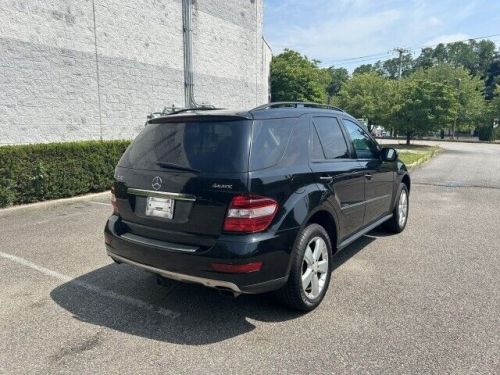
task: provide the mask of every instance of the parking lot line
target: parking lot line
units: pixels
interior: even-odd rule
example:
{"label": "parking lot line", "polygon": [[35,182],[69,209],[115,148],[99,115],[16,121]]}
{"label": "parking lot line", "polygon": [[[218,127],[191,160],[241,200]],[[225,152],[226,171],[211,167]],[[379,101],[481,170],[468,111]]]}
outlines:
{"label": "parking lot line", "polygon": [[100,295],[101,296],[117,300],[135,307],[139,308],[160,314],[166,317],[175,319],[179,317],[180,313],[174,311],[150,304],[141,300],[131,297],[122,295],[109,290],[104,289],[83,281],[71,277],[49,269],[17,256],[0,251],[0,257],[32,269],[63,282],[71,284],[88,290]]}
{"label": "parking lot line", "polygon": [[104,205],[110,207],[111,207],[111,203],[107,202],[90,201],[89,201],[87,202],[95,204]]}

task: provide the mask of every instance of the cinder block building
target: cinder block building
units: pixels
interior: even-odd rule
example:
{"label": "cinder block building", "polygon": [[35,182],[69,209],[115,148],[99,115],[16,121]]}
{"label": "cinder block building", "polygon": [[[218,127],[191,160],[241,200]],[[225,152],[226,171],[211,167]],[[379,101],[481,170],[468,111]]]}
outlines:
{"label": "cinder block building", "polygon": [[[0,0],[0,144],[11,144],[99,139],[126,139],[134,137],[143,126],[148,113],[172,106],[183,107],[185,103],[185,0]],[[246,108],[266,103],[269,97],[269,66],[272,52],[263,38],[263,0],[191,0],[192,34],[192,56],[194,95],[197,103],[205,103],[226,108]]]}

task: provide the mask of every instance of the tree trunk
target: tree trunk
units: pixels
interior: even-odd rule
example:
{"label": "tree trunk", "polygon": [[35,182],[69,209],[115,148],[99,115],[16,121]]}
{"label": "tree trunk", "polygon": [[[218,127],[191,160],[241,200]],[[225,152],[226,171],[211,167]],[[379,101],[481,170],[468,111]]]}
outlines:
{"label": "tree trunk", "polygon": [[410,145],[411,133],[412,132],[407,132],[406,135],[406,145]]}

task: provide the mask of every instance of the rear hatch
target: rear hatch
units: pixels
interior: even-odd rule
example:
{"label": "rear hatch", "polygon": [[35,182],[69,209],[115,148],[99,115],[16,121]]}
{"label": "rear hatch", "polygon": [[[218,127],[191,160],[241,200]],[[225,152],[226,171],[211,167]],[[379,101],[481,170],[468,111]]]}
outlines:
{"label": "rear hatch", "polygon": [[117,198],[117,206],[125,228],[130,234],[165,241],[203,246],[210,246],[221,233],[227,208],[234,194],[247,191],[249,155],[252,121],[244,118],[204,116],[158,119],[147,125],[125,152],[117,166],[115,187]]}

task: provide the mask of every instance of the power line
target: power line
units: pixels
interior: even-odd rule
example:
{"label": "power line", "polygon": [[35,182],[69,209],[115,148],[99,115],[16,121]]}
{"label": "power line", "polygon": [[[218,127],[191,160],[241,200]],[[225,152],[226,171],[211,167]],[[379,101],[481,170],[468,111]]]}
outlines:
{"label": "power line", "polygon": [[[348,58],[339,59],[331,60],[326,64],[333,65],[337,64],[342,65],[349,65],[355,63],[363,62],[372,61],[379,59],[384,56],[389,55],[390,51],[388,52],[381,52],[368,55]],[[406,50],[406,52],[410,53],[416,53],[420,51],[425,48],[432,48],[437,46],[440,44],[447,45],[462,42],[466,42],[471,40],[486,39],[500,36],[500,33],[483,36],[480,36],[466,39],[449,42],[423,46],[411,48]]]}
{"label": "power line", "polygon": [[484,39],[496,37],[500,36],[500,33],[496,34],[495,34],[484,36],[482,36],[471,38],[455,41],[443,43],[439,43],[432,45],[424,46],[420,47],[416,47],[416,49],[431,48],[438,46],[439,44],[443,44],[445,45],[457,43],[462,42],[466,42],[472,40]]}
{"label": "power line", "polygon": [[351,60],[356,60],[361,59],[372,58],[381,57],[386,55],[390,53],[388,52],[384,52],[386,53],[380,53],[369,55],[357,57],[347,58],[343,59],[333,60],[333,62],[347,62]]}

